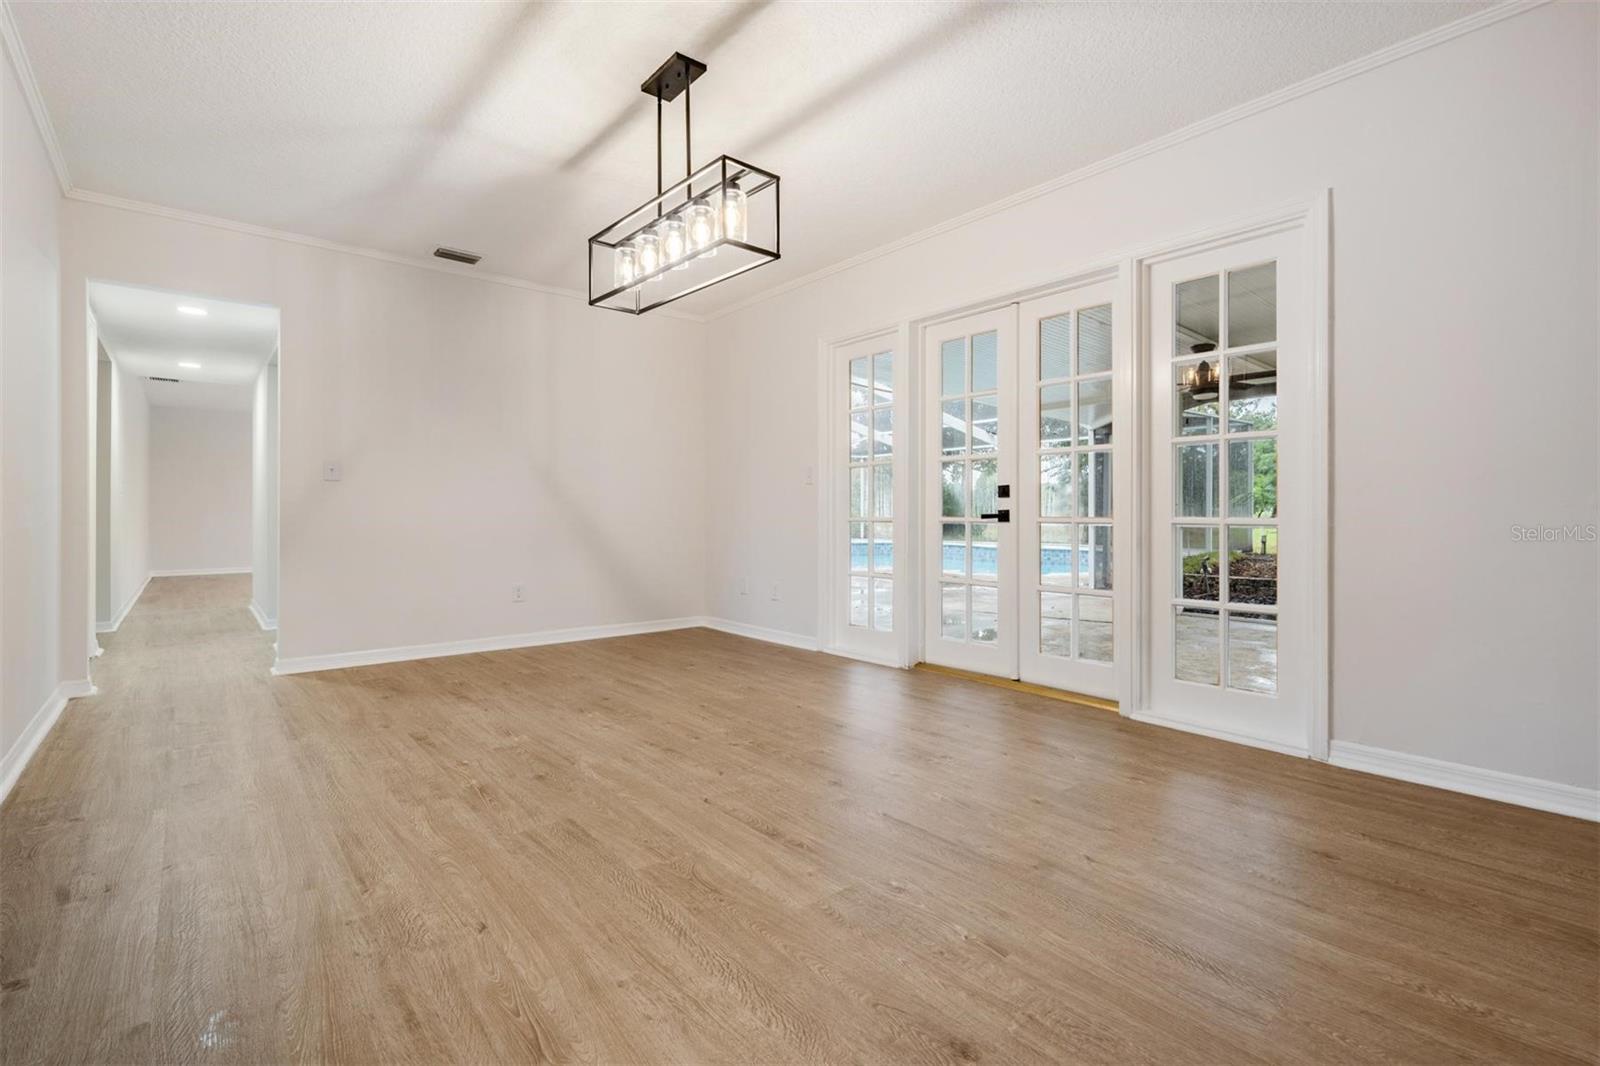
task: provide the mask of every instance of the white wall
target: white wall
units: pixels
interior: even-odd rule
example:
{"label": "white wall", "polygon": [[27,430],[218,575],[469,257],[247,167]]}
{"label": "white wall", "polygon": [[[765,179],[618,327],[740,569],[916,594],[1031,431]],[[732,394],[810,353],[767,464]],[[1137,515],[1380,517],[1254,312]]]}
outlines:
{"label": "white wall", "polygon": [[150,410],[150,479],[149,534],[150,569],[156,573],[198,570],[248,570],[252,564],[252,411],[245,409],[212,409],[184,406],[152,406]]}
{"label": "white wall", "polygon": [[[12,769],[14,748],[29,722],[49,703],[61,678],[57,636],[63,612],[59,610],[61,566],[59,283],[58,212],[61,200],[57,182],[8,55],[0,72],[0,309],[0,770]],[[77,592],[79,642],[87,635],[87,587]],[[75,657],[71,673],[74,679],[87,678],[87,664]]]}
{"label": "white wall", "polygon": [[[707,456],[719,517],[708,529],[708,613],[799,634],[816,634],[817,490],[803,482],[817,455],[817,344],[1058,278],[1109,256],[1333,189],[1333,735],[1338,739],[1588,788],[1600,784],[1596,656],[1600,552],[1593,543],[1516,544],[1511,526],[1596,523],[1597,503],[1597,6],[1551,4],[1497,23],[734,312],[711,322]],[[762,591],[779,581],[784,598],[737,594],[741,578]]]}
{"label": "white wall", "polygon": [[119,623],[132,606],[152,570],[149,550],[150,478],[150,409],[142,378],[127,372],[113,362],[111,386],[109,517],[110,561],[109,595],[112,606],[111,623]]}
{"label": "white wall", "polygon": [[[704,326],[661,314],[639,319],[589,309],[581,300],[190,222],[70,200],[63,209],[63,328],[69,352],[81,350],[86,308],[85,283],[89,277],[274,306],[281,310],[279,656],[289,658],[523,634],[559,628],[660,620],[704,613]],[[69,354],[63,363],[65,534],[85,543],[87,366]],[[63,567],[67,610],[87,602],[86,561],[69,559]],[[80,619],[61,624],[64,654],[76,664],[85,656]],[[323,460],[342,462],[343,481],[322,481]],[[526,603],[512,603],[512,584],[526,585]]]}
{"label": "white wall", "polygon": [[252,439],[251,505],[252,517],[252,601],[260,622],[275,626],[277,614],[279,516],[278,511],[278,369],[275,361],[264,367],[256,382],[251,413]]}

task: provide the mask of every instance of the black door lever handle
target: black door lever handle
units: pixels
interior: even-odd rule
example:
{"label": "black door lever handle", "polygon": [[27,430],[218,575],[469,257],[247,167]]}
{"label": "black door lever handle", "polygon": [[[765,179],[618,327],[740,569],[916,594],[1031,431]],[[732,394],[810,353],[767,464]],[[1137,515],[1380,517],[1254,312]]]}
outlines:
{"label": "black door lever handle", "polygon": [[1003,509],[996,512],[979,514],[981,519],[993,519],[1005,523],[1010,522],[1010,513],[1009,509]]}

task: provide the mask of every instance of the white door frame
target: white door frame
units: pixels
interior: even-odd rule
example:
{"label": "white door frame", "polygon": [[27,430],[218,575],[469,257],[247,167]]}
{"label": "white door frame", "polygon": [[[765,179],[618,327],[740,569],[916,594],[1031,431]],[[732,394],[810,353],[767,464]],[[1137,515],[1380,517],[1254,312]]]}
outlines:
{"label": "white door frame", "polygon": [[896,660],[888,664],[906,668],[923,660],[923,610],[921,537],[902,533],[921,511],[922,428],[918,403],[909,402],[921,395],[926,328],[939,322],[1072,288],[1094,279],[1115,276],[1114,395],[1127,456],[1116,451],[1119,516],[1114,550],[1132,562],[1114,600],[1119,614],[1117,662],[1119,713],[1138,720],[1147,717],[1149,613],[1143,608],[1151,569],[1148,502],[1132,485],[1148,485],[1149,358],[1147,270],[1157,262],[1272,232],[1299,230],[1304,240],[1312,303],[1307,351],[1310,359],[1310,470],[1304,473],[1316,536],[1311,544],[1305,600],[1314,635],[1308,667],[1311,707],[1307,754],[1322,761],[1328,758],[1331,625],[1330,557],[1331,516],[1330,383],[1331,337],[1331,190],[1323,189],[1310,197],[1230,219],[1215,226],[1104,257],[1041,283],[914,315],[902,321],[819,342],[818,534],[819,538],[819,637],[823,650],[840,651],[831,626],[836,613],[832,590],[840,558],[831,533],[841,520],[832,504],[837,473],[828,445],[836,412],[829,372],[833,347],[878,334],[894,334],[896,354],[896,433],[906,442],[896,449]]}
{"label": "white door frame", "polygon": [[1150,627],[1156,622],[1144,608],[1152,580],[1166,561],[1153,559],[1150,521],[1151,457],[1148,443],[1150,422],[1150,365],[1154,356],[1148,321],[1151,299],[1150,276],[1154,266],[1282,233],[1299,237],[1305,270],[1309,304],[1299,340],[1308,359],[1301,408],[1306,413],[1306,443],[1298,469],[1288,474],[1303,486],[1307,501],[1306,530],[1310,536],[1299,588],[1290,593],[1305,605],[1306,651],[1308,657],[1303,674],[1309,708],[1305,745],[1285,746],[1231,734],[1223,738],[1327,760],[1329,748],[1331,614],[1330,567],[1331,505],[1329,364],[1331,349],[1330,287],[1330,192],[1325,190],[1317,196],[1211,228],[1147,249],[1131,257],[1136,281],[1137,349],[1131,362],[1142,401],[1136,438],[1142,491],[1138,516],[1140,562],[1139,599],[1140,609],[1139,674],[1120,708],[1126,716],[1193,732],[1216,735],[1204,726],[1153,714],[1150,707]]}

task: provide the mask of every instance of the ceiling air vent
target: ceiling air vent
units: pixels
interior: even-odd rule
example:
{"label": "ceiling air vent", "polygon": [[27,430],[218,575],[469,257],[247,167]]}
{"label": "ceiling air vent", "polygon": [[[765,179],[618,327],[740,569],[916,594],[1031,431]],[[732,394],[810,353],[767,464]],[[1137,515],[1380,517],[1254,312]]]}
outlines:
{"label": "ceiling air vent", "polygon": [[147,380],[154,381],[174,383],[181,383],[179,379],[167,377],[155,376],[147,376]]}
{"label": "ceiling air vent", "polygon": [[469,265],[475,265],[482,259],[480,255],[465,251],[443,247],[437,247],[433,253],[435,257]]}

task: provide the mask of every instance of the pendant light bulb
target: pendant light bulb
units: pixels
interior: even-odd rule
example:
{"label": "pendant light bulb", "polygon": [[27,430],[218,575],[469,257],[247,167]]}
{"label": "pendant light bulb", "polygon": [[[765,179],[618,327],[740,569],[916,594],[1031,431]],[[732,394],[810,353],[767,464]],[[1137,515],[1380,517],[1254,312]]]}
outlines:
{"label": "pendant light bulb", "polygon": [[708,257],[716,255],[716,249],[711,247],[716,239],[716,213],[704,198],[694,202],[688,210],[688,237],[690,250],[694,254]]}
{"label": "pendant light bulb", "polygon": [[725,238],[743,243],[747,238],[747,225],[746,196],[736,183],[730,182],[724,191],[722,205],[722,226]]}
{"label": "pendant light bulb", "polygon": [[633,241],[625,242],[617,248],[614,264],[614,288],[625,288],[632,285],[638,277],[638,251]]}
{"label": "pendant light bulb", "polygon": [[640,276],[649,275],[660,267],[660,241],[653,228],[641,234],[637,239],[637,269]]}
{"label": "pendant light bulb", "polygon": [[661,254],[663,262],[672,265],[673,269],[684,269],[688,265],[686,237],[684,221],[676,217],[669,217],[661,225]]}

